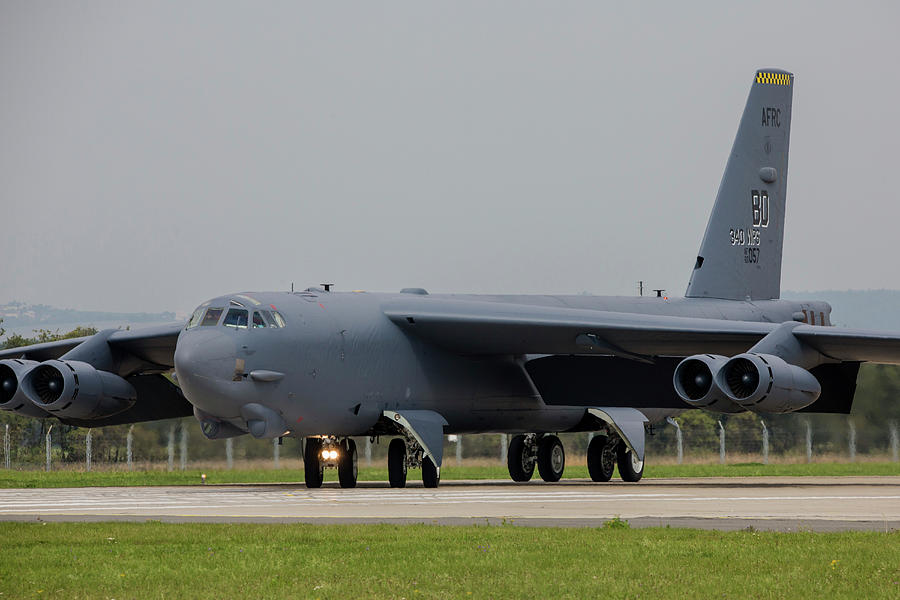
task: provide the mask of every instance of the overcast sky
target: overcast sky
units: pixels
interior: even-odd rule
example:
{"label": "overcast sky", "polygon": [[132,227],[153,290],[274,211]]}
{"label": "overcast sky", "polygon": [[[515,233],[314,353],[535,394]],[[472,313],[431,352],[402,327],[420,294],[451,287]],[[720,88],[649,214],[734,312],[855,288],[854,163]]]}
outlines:
{"label": "overcast sky", "polygon": [[42,2],[1,0],[0,8],[0,302],[16,300],[82,309],[186,312],[209,297],[232,291],[300,288],[327,281],[342,289],[393,291],[409,285],[445,292],[634,294],[637,281],[683,294],[756,67],[781,67],[795,73],[783,289],[900,288],[897,246],[900,213],[895,180],[900,162],[899,3],[567,2],[326,2]]}

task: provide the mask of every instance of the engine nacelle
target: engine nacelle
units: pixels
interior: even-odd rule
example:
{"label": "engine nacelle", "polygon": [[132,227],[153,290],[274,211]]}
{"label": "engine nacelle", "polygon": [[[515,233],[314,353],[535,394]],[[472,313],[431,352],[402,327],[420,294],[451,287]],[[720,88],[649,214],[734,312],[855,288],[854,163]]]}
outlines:
{"label": "engine nacelle", "polygon": [[28,372],[40,363],[36,361],[21,359],[5,359],[0,362],[0,410],[12,411],[29,417],[42,418],[49,417],[48,413],[34,404],[25,394],[20,383]]}
{"label": "engine nacelle", "polygon": [[137,395],[133,386],[123,378],[115,374],[99,370],[85,362],[70,360],[49,360],[39,364],[29,371],[22,382],[22,389],[26,396],[37,406],[56,417],[86,419],[107,417],[125,410],[134,404]]}
{"label": "engine nacelle", "polygon": [[716,376],[717,384],[731,400],[751,411],[769,413],[787,413],[796,411],[813,403],[821,393],[821,386],[817,379],[807,370],[787,362],[778,356],[766,354],[745,353],[732,358],[721,368]]}
{"label": "engine nacelle", "polygon": [[745,412],[746,409],[730,400],[716,383],[716,375],[719,371],[728,361],[727,357],[717,355],[703,354],[689,357],[680,362],[673,375],[673,381],[676,392],[683,401],[694,407],[722,413],[734,413]]}

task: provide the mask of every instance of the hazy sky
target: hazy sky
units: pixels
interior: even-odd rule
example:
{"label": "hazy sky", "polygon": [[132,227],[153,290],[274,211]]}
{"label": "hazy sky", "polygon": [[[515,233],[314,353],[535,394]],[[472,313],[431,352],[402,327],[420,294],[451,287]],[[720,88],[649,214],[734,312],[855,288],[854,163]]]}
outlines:
{"label": "hazy sky", "polygon": [[900,211],[894,179],[900,169],[899,3],[502,2],[60,2],[0,1],[0,302],[14,299],[82,309],[186,312],[209,297],[232,291],[300,288],[329,280],[340,289],[394,290],[417,285],[433,291],[633,294],[638,279],[680,295],[684,291],[756,67],[781,67],[795,73],[783,289],[900,288],[897,246]]}

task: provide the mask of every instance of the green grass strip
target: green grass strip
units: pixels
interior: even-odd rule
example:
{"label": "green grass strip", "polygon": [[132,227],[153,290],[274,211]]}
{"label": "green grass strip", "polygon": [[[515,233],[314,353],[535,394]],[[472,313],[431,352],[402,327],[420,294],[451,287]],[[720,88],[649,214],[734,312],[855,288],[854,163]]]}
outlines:
{"label": "green grass strip", "polygon": [[[900,464],[891,462],[868,462],[860,463],[764,464],[754,463],[722,465],[713,464],[657,465],[647,464],[644,478],[768,476],[847,476],[900,475]],[[170,485],[200,485],[202,471],[195,469],[183,471],[96,471],[88,472],[68,470],[47,472],[33,471],[0,470],[0,488],[11,488]],[[302,483],[304,479],[302,469],[263,469],[237,470],[206,470],[207,483],[215,484],[236,483]],[[509,479],[505,465],[487,466],[456,466],[449,462],[442,470],[442,480],[467,479]],[[360,468],[360,481],[387,481],[387,468]],[[565,472],[565,478],[588,478],[587,468],[582,465],[569,465]],[[337,481],[336,470],[326,470],[326,481]],[[420,479],[420,472],[414,470],[409,473],[410,480]]]}
{"label": "green grass strip", "polygon": [[676,529],[631,529],[625,526],[590,529],[536,528],[506,526],[346,525],[169,524],[151,523],[0,523],[3,557],[0,563],[1,598],[322,598],[576,598],[609,597],[684,598],[897,598],[900,593],[900,533],[813,533],[723,532]]}

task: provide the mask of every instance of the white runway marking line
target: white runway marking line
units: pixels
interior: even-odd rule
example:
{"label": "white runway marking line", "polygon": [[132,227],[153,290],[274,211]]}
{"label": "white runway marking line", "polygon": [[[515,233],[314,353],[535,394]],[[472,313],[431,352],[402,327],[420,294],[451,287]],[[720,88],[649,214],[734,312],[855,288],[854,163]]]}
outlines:
{"label": "white runway marking line", "polygon": [[[163,492],[153,493],[147,499],[135,498],[133,494],[109,493],[105,498],[77,499],[70,496],[81,496],[76,492],[53,493],[64,498],[40,500],[26,497],[17,501],[5,502],[3,496],[20,494],[0,494],[0,514],[47,511],[98,511],[164,509],[219,509],[240,505],[249,508],[262,508],[266,506],[292,504],[298,506],[337,504],[346,505],[369,505],[373,500],[389,505],[402,505],[529,504],[544,502],[600,504],[627,500],[657,502],[715,502],[727,505],[737,502],[857,501],[900,500],[900,495],[756,496],[701,496],[666,493],[636,494],[589,493],[542,491],[511,495],[506,492],[484,492],[476,494],[469,492],[399,492],[390,494],[355,494],[339,490],[328,490],[314,494],[298,495],[285,493],[277,494],[262,492],[214,493],[210,494],[197,491]],[[39,495],[31,491],[30,496]]]}

